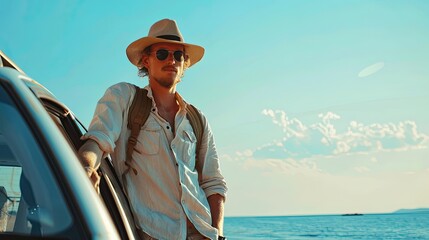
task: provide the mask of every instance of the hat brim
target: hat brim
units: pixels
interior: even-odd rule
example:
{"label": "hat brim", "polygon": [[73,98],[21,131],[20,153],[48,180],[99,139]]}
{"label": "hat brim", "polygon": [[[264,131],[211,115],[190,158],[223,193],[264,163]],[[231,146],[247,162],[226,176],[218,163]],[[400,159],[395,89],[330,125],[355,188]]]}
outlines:
{"label": "hat brim", "polygon": [[131,63],[139,68],[143,67],[141,64],[141,59],[143,50],[147,47],[154,44],[159,43],[171,43],[183,45],[185,48],[186,55],[190,56],[189,57],[190,63],[189,67],[201,60],[204,54],[204,48],[200,46],[182,42],[153,37],[143,37],[133,42],[127,47],[126,52],[128,58]]}

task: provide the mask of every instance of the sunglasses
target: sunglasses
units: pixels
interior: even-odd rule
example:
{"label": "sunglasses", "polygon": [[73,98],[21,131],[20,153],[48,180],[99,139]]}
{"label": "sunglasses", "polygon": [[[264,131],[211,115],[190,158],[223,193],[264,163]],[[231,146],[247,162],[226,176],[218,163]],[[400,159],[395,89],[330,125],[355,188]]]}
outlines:
{"label": "sunglasses", "polygon": [[185,57],[185,55],[183,51],[179,50],[175,51],[171,51],[164,49],[160,49],[156,51],[156,58],[161,61],[162,61],[166,60],[170,53],[173,53],[174,60],[178,62],[180,62],[184,61]]}

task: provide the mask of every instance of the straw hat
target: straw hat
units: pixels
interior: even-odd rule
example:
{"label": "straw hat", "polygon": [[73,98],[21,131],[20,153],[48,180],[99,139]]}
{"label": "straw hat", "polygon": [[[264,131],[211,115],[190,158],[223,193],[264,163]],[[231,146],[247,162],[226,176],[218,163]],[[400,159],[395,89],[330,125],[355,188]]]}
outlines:
{"label": "straw hat", "polygon": [[143,67],[140,62],[142,55],[142,51],[147,47],[153,44],[158,43],[174,43],[184,45],[186,54],[189,56],[191,66],[200,61],[204,54],[204,48],[200,46],[187,43],[185,43],[184,39],[178,28],[177,23],[173,20],[167,19],[163,19],[153,24],[149,31],[148,36],[139,39],[133,42],[127,47],[126,52],[128,58],[130,62],[139,68]]}

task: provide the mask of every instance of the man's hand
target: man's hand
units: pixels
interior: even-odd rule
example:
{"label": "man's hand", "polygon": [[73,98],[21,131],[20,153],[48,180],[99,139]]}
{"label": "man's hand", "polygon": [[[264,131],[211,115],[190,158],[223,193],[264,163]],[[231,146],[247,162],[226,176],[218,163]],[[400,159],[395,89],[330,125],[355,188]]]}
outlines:
{"label": "man's hand", "polygon": [[100,180],[101,178],[96,169],[95,169],[91,167],[85,167],[85,170],[87,174],[97,193],[100,194],[99,183],[100,185]]}

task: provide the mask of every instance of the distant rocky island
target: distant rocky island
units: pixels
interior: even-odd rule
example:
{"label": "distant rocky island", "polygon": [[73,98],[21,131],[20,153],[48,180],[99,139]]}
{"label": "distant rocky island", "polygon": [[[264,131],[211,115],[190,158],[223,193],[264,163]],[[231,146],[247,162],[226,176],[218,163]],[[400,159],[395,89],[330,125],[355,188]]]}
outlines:
{"label": "distant rocky island", "polygon": [[359,213],[345,213],[347,214],[342,214],[342,216],[363,216],[363,214]]}
{"label": "distant rocky island", "polygon": [[429,213],[429,208],[418,208],[414,209],[400,209],[396,211],[392,212],[395,214],[408,213]]}

